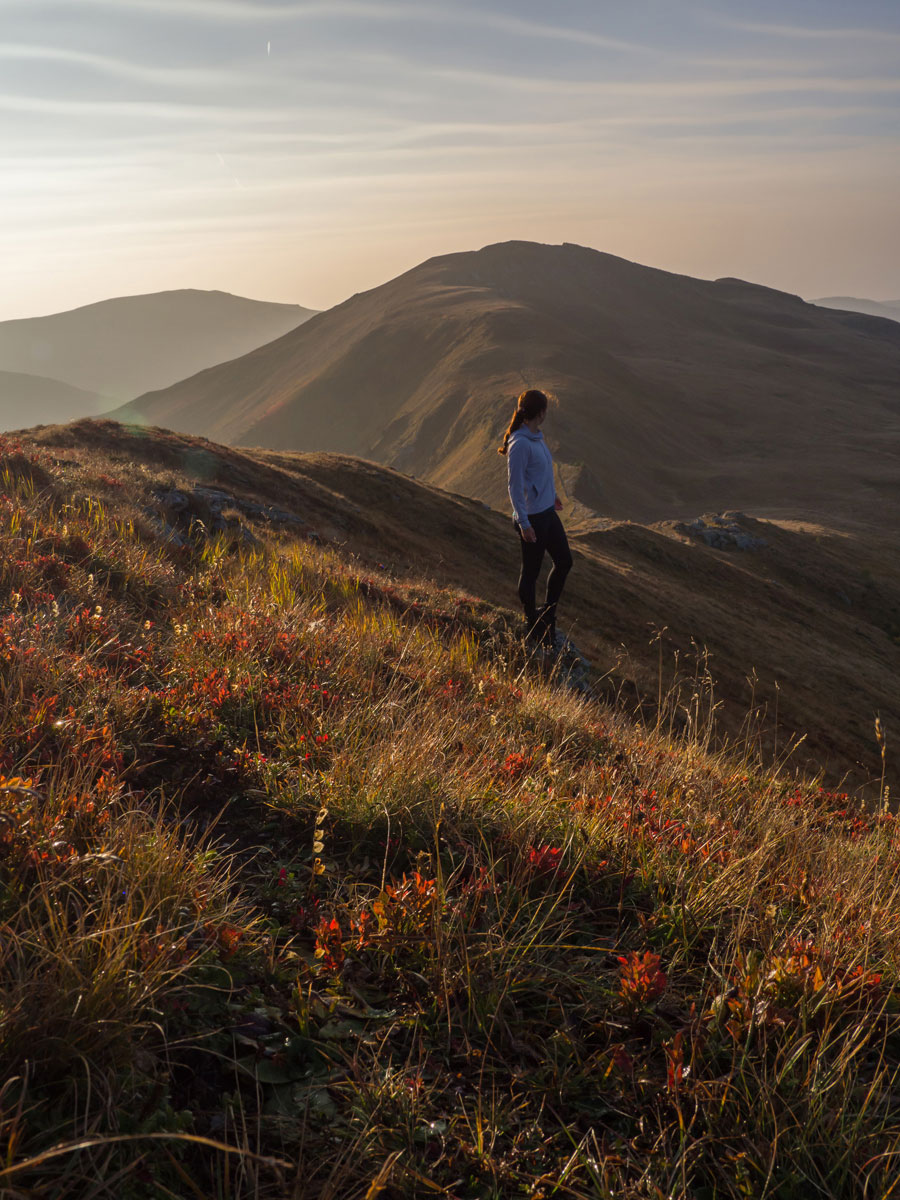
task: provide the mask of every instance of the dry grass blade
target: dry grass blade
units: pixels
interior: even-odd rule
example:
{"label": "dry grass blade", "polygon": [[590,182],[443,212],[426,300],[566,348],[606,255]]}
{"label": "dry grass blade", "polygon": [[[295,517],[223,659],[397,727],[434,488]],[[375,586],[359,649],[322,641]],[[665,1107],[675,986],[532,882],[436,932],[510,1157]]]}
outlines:
{"label": "dry grass blade", "polygon": [[149,1133],[140,1135],[108,1135],[63,1143],[32,1157],[24,1159],[15,1164],[0,1168],[0,1179],[7,1179],[21,1173],[32,1171],[56,1158],[88,1150],[121,1144],[151,1141],[172,1142],[200,1145],[221,1153],[246,1157],[267,1166],[286,1171],[292,1169],[293,1164],[274,1157],[258,1154],[212,1139],[193,1134]]}

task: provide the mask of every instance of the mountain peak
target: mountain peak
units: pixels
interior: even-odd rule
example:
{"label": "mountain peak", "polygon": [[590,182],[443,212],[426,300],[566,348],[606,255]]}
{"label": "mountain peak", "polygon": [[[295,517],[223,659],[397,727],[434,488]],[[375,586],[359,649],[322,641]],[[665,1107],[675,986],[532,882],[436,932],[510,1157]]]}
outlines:
{"label": "mountain peak", "polygon": [[[880,323],[816,308],[789,294],[740,280],[705,281],[648,267],[589,248],[514,240],[432,258],[391,281],[345,302],[268,346],[129,405],[119,415],[239,444],[356,453],[505,508],[505,479],[494,454],[513,397],[525,386],[543,387],[562,398],[546,428],[568,498],[580,512],[652,520],[726,508],[847,512],[870,502],[872,480],[862,447],[882,437],[883,413],[900,382],[900,340]],[[848,456],[843,431],[849,421],[856,432],[861,457]],[[818,429],[815,449],[806,434],[811,423]]]}

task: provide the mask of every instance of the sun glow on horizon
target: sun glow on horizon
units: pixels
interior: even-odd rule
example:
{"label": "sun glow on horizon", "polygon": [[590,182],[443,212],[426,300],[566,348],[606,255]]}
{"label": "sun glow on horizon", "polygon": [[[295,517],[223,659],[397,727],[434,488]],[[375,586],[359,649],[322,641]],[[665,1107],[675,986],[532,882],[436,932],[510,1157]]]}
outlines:
{"label": "sun glow on horizon", "polygon": [[181,287],[213,288],[321,308],[383,282],[427,257],[512,239],[577,242],[658,267],[700,276],[738,275],[805,295],[846,294],[893,300],[900,292],[900,241],[897,237],[900,11],[883,0],[823,0],[813,21],[803,0],[762,0],[748,22],[737,0],[695,5],[648,0],[618,8],[566,0],[549,16],[534,0],[491,0],[479,9],[464,3],[344,0],[252,4],[239,0],[84,0],[75,16],[62,0],[7,0],[1,60],[0,237],[7,282],[0,319],[48,313],[116,295]]}

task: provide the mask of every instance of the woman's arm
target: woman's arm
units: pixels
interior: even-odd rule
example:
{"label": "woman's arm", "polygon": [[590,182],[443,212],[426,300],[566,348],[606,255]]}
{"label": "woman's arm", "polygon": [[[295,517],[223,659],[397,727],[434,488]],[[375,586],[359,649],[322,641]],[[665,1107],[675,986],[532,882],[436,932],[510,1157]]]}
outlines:
{"label": "woman's arm", "polygon": [[523,535],[530,527],[526,504],[525,471],[528,455],[528,444],[523,440],[517,440],[510,443],[507,455],[508,467],[508,490],[515,519]]}

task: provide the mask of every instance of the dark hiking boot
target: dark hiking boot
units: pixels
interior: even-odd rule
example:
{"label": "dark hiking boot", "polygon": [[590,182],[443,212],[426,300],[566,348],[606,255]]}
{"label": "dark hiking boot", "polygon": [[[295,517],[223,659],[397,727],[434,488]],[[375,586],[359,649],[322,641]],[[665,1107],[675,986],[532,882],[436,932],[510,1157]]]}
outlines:
{"label": "dark hiking boot", "polygon": [[536,623],[537,639],[543,647],[553,650],[556,645],[556,605],[546,604],[538,611]]}

